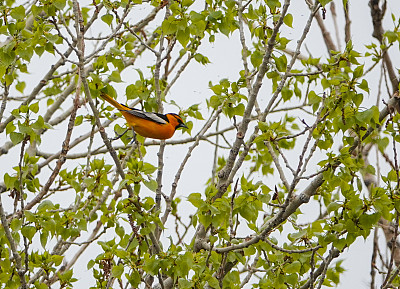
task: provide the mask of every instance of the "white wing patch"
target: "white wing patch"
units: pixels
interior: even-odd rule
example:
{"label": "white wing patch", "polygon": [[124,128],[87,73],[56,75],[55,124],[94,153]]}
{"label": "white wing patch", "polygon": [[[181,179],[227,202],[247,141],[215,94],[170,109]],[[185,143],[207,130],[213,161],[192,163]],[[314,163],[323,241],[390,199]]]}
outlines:
{"label": "white wing patch", "polygon": [[150,112],[140,111],[142,110],[131,109],[133,110],[126,110],[124,111],[128,112],[133,115],[140,118],[150,120],[155,122],[159,124],[167,124],[168,122],[164,119],[158,115],[154,113]]}

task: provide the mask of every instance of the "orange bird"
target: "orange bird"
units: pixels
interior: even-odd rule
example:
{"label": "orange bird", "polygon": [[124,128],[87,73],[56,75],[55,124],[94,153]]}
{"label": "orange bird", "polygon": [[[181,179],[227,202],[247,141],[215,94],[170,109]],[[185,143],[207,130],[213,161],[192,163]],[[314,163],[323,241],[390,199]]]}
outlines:
{"label": "orange bird", "polygon": [[100,96],[113,106],[118,109],[125,118],[128,124],[135,132],[144,137],[163,140],[168,139],[172,137],[176,129],[183,127],[183,128],[187,128],[182,119],[178,114],[172,113],[163,114],[157,113],[147,112],[137,109],[129,107],[125,105],[119,103],[110,96],[101,91]]}

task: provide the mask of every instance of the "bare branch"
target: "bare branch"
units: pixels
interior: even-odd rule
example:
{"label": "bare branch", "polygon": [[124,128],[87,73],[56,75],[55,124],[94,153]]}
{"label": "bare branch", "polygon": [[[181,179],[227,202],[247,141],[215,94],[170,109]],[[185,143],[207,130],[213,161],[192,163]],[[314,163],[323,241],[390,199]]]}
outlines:
{"label": "bare branch", "polygon": [[25,278],[25,271],[22,266],[21,255],[18,253],[16,244],[10,230],[9,224],[6,218],[6,214],[3,207],[3,204],[0,196],[0,217],[4,232],[6,236],[9,243],[12,254],[15,261],[16,266],[18,275],[20,279],[21,284],[21,288],[23,289],[27,288],[27,286]]}
{"label": "bare branch", "polygon": [[[382,21],[386,11],[386,0],[384,0],[382,6],[379,6],[380,0],[369,0],[369,4],[371,11],[371,15],[374,29],[372,35],[374,37],[383,45],[383,38],[384,30],[382,25]],[[399,83],[398,77],[395,72],[393,66],[392,62],[387,50],[384,50],[383,54],[383,58],[389,77],[392,87],[393,92],[397,91]]]}
{"label": "bare branch", "polygon": [[[316,19],[322,33],[323,38],[329,54],[331,54],[331,51],[337,51],[336,45],[334,43],[331,37],[330,33],[326,28],[322,18],[320,14],[316,13],[315,15],[315,19]],[[312,6],[316,4],[312,4],[313,0],[305,0],[311,10],[312,10],[315,8]],[[318,3],[318,1],[316,0],[315,3]]]}

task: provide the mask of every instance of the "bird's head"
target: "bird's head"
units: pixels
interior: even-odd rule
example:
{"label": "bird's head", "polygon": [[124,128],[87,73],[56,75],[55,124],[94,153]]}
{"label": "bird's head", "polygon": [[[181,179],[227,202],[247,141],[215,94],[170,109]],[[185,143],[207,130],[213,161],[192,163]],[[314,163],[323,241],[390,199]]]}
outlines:
{"label": "bird's head", "polygon": [[171,113],[166,114],[166,115],[170,123],[177,129],[182,127],[187,129],[188,128],[184,123],[182,119],[178,114],[172,113]]}

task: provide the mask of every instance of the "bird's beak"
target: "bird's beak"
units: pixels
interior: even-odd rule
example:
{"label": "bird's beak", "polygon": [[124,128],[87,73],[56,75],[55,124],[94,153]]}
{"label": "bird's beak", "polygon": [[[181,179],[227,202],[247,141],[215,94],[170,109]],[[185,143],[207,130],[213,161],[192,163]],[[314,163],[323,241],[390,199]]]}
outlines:
{"label": "bird's beak", "polygon": [[179,123],[177,127],[175,128],[182,128],[180,127],[188,129],[188,127],[183,123]]}

